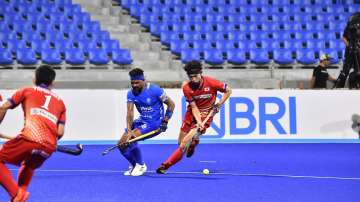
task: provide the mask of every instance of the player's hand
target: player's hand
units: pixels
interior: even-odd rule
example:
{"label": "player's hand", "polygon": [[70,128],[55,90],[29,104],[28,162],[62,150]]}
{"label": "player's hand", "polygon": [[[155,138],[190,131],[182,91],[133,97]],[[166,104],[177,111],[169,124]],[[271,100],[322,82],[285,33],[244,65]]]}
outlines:
{"label": "player's hand", "polygon": [[160,125],[160,130],[161,132],[165,132],[167,129],[168,121],[163,120],[161,124]]}
{"label": "player's hand", "polygon": [[215,103],[212,107],[213,113],[215,114],[219,112],[221,107],[222,106],[218,103]]}
{"label": "player's hand", "polygon": [[198,129],[198,130],[202,130],[204,128],[204,124],[200,123],[197,123],[196,126]]}

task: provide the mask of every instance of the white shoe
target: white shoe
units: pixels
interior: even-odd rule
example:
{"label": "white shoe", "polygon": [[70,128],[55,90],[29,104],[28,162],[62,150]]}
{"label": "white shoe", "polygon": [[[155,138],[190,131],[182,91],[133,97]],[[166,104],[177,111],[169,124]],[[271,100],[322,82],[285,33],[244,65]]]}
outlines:
{"label": "white shoe", "polygon": [[122,174],[125,176],[130,176],[133,169],[133,166],[129,165],[129,169]]}
{"label": "white shoe", "polygon": [[147,167],[145,163],[142,165],[141,165],[137,163],[136,164],[132,171],[131,172],[131,176],[139,176],[143,175],[146,171],[147,169]]}

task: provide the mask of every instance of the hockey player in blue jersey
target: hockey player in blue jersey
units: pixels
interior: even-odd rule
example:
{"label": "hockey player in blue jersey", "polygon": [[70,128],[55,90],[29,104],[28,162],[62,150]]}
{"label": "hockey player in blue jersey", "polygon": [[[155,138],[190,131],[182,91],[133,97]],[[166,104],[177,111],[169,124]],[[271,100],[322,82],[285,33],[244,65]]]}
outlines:
{"label": "hockey player in blue jersey", "polygon": [[[130,140],[137,137],[144,137],[139,140],[144,140],[156,136],[162,132],[166,131],[168,122],[170,119],[173,113],[175,105],[173,101],[167,96],[163,89],[157,85],[145,82],[143,70],[139,68],[134,68],[129,73],[131,84],[131,88],[127,94],[127,112],[126,121],[127,127],[118,144],[125,146],[118,147],[121,153],[130,163],[129,170],[124,173],[124,175],[135,176],[143,175],[147,169],[146,165],[143,160],[139,146],[137,142],[130,144],[125,144]],[[141,116],[134,120],[134,105]],[[168,106],[165,113],[163,104],[164,103]]]}

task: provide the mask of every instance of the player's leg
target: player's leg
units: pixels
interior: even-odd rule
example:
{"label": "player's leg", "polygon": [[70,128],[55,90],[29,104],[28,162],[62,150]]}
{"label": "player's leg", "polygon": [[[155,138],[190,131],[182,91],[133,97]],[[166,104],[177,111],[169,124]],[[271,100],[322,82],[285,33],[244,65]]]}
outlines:
{"label": "player's leg", "polygon": [[[130,163],[129,168],[128,170],[124,172],[124,175],[128,176],[132,173],[131,172],[135,166],[136,162],[134,157],[132,156],[129,148],[126,148],[120,147],[118,148],[120,152],[128,161]],[[125,132],[122,136],[120,140],[119,141],[120,144],[122,144],[128,141],[129,138],[127,133]]]}
{"label": "player's leg", "polygon": [[17,194],[19,188],[15,180],[14,180],[10,171],[7,167],[3,162],[0,162],[0,183],[3,188],[7,191],[11,198],[15,198]]}
{"label": "player's leg", "polygon": [[6,190],[12,199],[12,201],[21,201],[29,197],[29,193],[25,190],[19,187],[12,175],[10,171],[5,164],[6,163],[17,165],[20,165],[26,154],[28,149],[24,144],[24,140],[21,138],[17,138],[10,140],[3,144],[0,150],[0,183]]}
{"label": "player's leg", "polygon": [[[129,145],[130,150],[135,159],[136,163],[136,164],[134,168],[131,173],[132,176],[138,176],[142,175],[146,172],[147,168],[147,167],[142,157],[142,154],[139,146],[136,142]],[[146,122],[142,122],[142,123],[134,132],[134,138],[147,134],[152,134],[141,140],[143,140],[148,139],[153,137],[161,133],[162,132],[158,132],[152,133],[155,131],[157,131],[160,126],[160,122],[156,123],[150,122],[151,123]]]}
{"label": "player's leg", "polygon": [[[187,157],[189,158],[194,154],[196,146],[200,143],[200,140],[199,135],[195,135],[193,138],[191,143],[187,151],[186,156]],[[213,118],[214,117],[210,117],[204,125],[204,128],[200,131],[199,132],[200,134],[204,134],[205,133],[207,128],[209,128],[212,122]],[[206,118],[207,114],[204,114],[204,116],[202,116],[202,120],[204,120]]]}
{"label": "player's leg", "polygon": [[185,148],[184,139],[186,138],[187,132],[181,131],[180,130],[179,137],[179,141],[181,138],[179,145],[175,151],[169,156],[167,160],[162,163],[156,171],[157,173],[161,174],[165,174],[166,172],[170,167],[174,165],[182,159],[184,152],[184,146]]}
{"label": "player's leg", "polygon": [[32,144],[34,149],[31,150],[24,161],[23,161],[19,170],[18,177],[18,186],[22,188],[27,189],[30,183],[35,170],[36,169],[38,168],[49,158],[53,151],[46,148],[36,143],[30,143],[28,144]]}

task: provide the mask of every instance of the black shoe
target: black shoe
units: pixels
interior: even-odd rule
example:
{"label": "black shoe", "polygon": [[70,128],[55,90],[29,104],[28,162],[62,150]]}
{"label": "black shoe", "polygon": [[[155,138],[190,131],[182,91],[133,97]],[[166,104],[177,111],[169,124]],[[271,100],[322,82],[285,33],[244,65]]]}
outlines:
{"label": "black shoe", "polygon": [[160,164],[162,165],[160,167],[156,169],[156,173],[161,174],[166,174],[167,169],[164,164]]}
{"label": "black shoe", "polygon": [[200,144],[199,143],[199,139],[193,139],[190,146],[189,147],[186,154],[186,157],[189,158],[194,154],[196,145]]}

